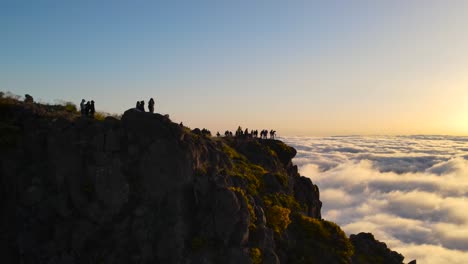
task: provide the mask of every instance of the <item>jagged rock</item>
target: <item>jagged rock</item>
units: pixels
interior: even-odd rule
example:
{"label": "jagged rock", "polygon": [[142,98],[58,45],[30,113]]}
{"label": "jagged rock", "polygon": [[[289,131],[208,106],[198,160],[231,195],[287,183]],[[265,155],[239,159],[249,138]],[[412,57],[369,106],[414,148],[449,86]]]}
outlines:
{"label": "jagged rock", "polygon": [[214,219],[214,227],[217,237],[219,237],[224,244],[227,245],[234,230],[235,226],[239,221],[239,212],[241,208],[240,202],[235,193],[227,189],[221,189],[221,188],[216,191],[215,198]]}
{"label": "jagged rock", "polygon": [[387,248],[386,244],[382,242],[375,240],[374,236],[370,233],[358,233],[360,234],[350,236],[350,239],[355,249],[355,253],[352,258],[352,263],[355,264],[379,263],[390,264],[403,264],[404,257],[400,254]]}
{"label": "jagged rock", "polygon": [[308,178],[300,176],[296,178],[296,182],[294,190],[295,198],[300,202],[307,205],[306,212],[308,216],[315,218],[321,219],[321,211],[322,203],[319,198],[319,190],[317,186],[313,184],[311,180]]}

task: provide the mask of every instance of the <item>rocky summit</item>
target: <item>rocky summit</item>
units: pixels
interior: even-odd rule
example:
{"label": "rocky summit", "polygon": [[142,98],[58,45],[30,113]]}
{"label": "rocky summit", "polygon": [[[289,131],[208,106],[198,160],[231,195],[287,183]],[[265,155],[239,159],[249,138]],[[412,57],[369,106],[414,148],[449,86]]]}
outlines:
{"label": "rocky summit", "polygon": [[193,132],[189,129],[173,122],[166,116],[130,109],[119,119],[109,117],[99,120],[78,116],[76,110],[4,99],[0,106],[0,154],[1,158],[0,219],[0,246],[3,263],[200,263],[402,263],[403,257],[369,235],[361,234],[348,238],[337,224],[322,219],[319,189],[309,178],[301,176],[292,161],[297,151],[277,140],[235,137],[213,137]]}

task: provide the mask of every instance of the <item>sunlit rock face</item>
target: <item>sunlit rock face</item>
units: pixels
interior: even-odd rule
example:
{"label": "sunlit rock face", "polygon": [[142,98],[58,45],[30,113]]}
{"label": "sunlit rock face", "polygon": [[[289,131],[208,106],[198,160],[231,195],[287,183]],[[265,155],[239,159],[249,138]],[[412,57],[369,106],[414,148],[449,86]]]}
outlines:
{"label": "sunlit rock face", "polygon": [[109,118],[100,121],[87,118],[46,115],[39,111],[15,104],[1,107],[0,117],[3,129],[0,140],[1,170],[1,246],[5,263],[310,263],[351,263],[353,249],[349,240],[337,225],[321,219],[321,204],[318,188],[310,179],[300,176],[297,168],[291,161],[297,151],[278,140],[263,140],[246,137],[213,138],[193,133],[189,129],[174,123],[166,116],[141,112],[134,109],[126,111],[120,120]]}

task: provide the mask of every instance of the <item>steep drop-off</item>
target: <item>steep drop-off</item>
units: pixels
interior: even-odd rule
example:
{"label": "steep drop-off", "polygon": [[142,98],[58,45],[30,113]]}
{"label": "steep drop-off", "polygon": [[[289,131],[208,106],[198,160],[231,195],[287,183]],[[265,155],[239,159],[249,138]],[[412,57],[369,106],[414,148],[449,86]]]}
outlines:
{"label": "steep drop-off", "polygon": [[[213,138],[204,136],[172,122],[166,116],[141,112],[133,109],[126,111],[120,120],[109,117],[101,121],[78,117],[46,115],[37,111],[38,105],[16,103],[0,105],[0,137],[1,177],[0,200],[1,209],[0,238],[3,263],[378,263],[402,263],[403,257],[375,241],[355,239],[358,243],[353,243],[336,224],[321,219],[318,187],[308,178],[299,175],[297,167],[291,161],[297,151],[280,141],[243,138]],[[390,251],[392,258],[387,257]]]}

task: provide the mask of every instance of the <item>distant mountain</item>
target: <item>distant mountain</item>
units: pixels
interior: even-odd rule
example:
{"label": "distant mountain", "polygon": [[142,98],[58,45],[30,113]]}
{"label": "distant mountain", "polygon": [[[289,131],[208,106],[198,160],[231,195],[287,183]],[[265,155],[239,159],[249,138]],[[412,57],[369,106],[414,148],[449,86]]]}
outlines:
{"label": "distant mountain", "polygon": [[348,238],[338,225],[322,219],[318,187],[307,178],[299,175],[297,167],[291,161],[297,151],[280,141],[240,137],[214,138],[174,123],[166,116],[130,109],[119,119],[108,117],[98,120],[80,116],[72,106],[50,106],[0,97],[0,129],[1,185],[0,192],[1,218],[0,227],[2,263],[239,263],[402,263],[403,256],[390,250],[371,235],[361,234]]}

